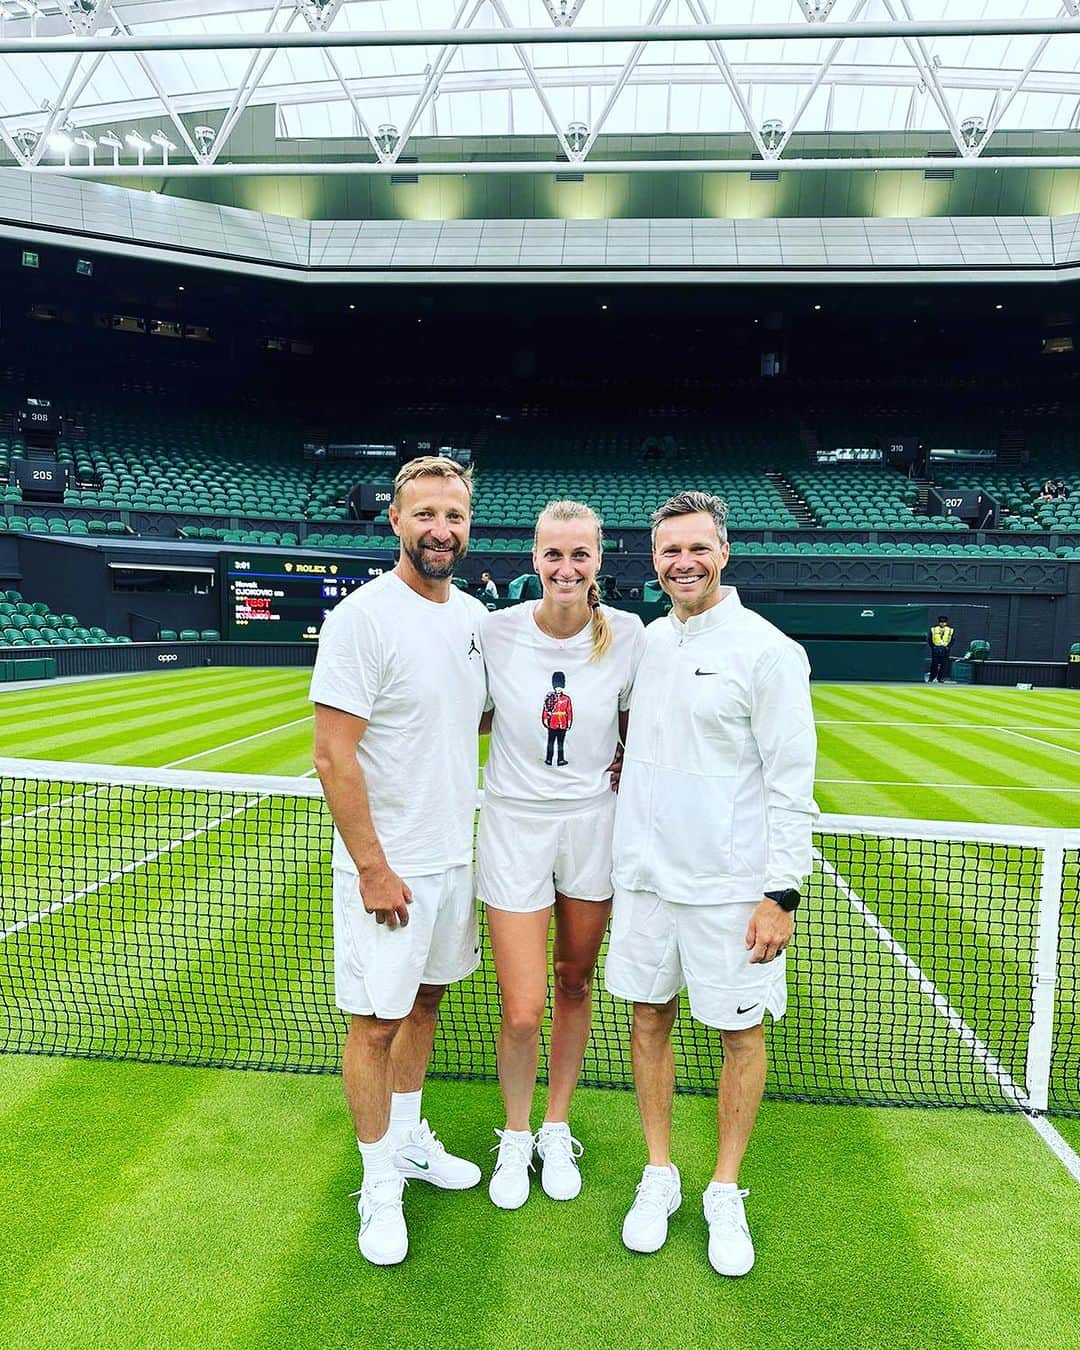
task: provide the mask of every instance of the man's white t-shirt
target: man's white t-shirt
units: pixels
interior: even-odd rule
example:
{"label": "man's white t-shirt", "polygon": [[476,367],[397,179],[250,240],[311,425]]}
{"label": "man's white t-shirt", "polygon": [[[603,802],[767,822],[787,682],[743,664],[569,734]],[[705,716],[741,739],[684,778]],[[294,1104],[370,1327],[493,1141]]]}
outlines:
{"label": "man's white t-shirt", "polygon": [[[482,603],[453,587],[445,604],[426,600],[391,571],[357,589],[337,605],[323,624],[309,695],[311,700],[368,720],[368,726],[356,752],[365,777],[373,825],[390,867],[400,875],[430,875],[471,862],[478,762],[478,723],[485,704],[486,685],[480,626],[487,613]],[[356,872],[356,866],[335,829],[333,866]]]}
{"label": "man's white t-shirt", "polygon": [[555,639],[541,632],[533,616],[539,601],[530,601],[485,615],[483,631],[489,686],[489,705],[494,707],[491,746],[484,779],[485,793],[521,805],[587,806],[611,795],[606,771],[618,744],[618,712],[627,710],[636,669],[644,644],[644,628],[638,616],[602,605],[613,632],[612,645],[602,658],[593,662],[591,623],[570,639]]}

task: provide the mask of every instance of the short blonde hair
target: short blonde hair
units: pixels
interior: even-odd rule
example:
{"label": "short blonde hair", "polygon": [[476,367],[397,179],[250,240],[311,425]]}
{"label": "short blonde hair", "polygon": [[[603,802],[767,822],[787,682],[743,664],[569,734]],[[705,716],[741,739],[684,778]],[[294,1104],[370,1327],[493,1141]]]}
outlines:
{"label": "short blonde hair", "polygon": [[471,464],[464,468],[448,457],[436,456],[420,456],[409,461],[401,466],[395,478],[393,486],[393,502],[396,507],[399,503],[401,491],[407,483],[423,477],[457,478],[465,484],[471,502],[473,487],[473,473]]}
{"label": "short blonde hair", "polygon": [[[585,503],[565,499],[548,503],[538,516],[534,530],[534,552],[538,547],[538,537],[541,524],[546,520],[563,522],[581,520],[591,523],[596,531],[598,562],[602,565],[603,555],[603,543],[602,522],[598,514]],[[589,585],[588,598],[591,614],[592,651],[589,660],[599,660],[610,648],[614,640],[610,623],[601,608],[601,594],[595,578]]]}

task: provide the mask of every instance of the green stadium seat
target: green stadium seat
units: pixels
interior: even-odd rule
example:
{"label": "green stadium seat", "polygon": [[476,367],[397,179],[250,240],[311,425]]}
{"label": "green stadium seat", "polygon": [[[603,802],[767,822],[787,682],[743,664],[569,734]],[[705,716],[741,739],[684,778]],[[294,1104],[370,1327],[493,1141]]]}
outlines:
{"label": "green stadium seat", "polygon": [[667,601],[668,598],[657,580],[652,580],[645,583],[642,598],[645,603],[659,603]]}
{"label": "green stadium seat", "polygon": [[200,640],[205,641],[221,641],[221,635],[219,631],[214,629],[203,629],[200,634]]}
{"label": "green stadium seat", "polygon": [[180,641],[200,641],[200,634],[198,630],[190,629],[180,629],[178,636]]}
{"label": "green stadium seat", "polygon": [[971,642],[968,650],[961,659],[965,661],[983,661],[989,658],[990,652],[990,645],[989,641],[980,639],[974,639]]}
{"label": "green stadium seat", "polygon": [[178,640],[178,633],[174,630],[163,628],[159,630],[158,637],[159,641],[166,641],[170,642]]}

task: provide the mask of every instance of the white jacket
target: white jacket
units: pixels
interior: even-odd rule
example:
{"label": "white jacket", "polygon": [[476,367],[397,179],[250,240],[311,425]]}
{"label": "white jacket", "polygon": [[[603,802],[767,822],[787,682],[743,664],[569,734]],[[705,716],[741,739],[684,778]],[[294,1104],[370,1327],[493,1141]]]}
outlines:
{"label": "white jacket", "polygon": [[809,688],[809,665],[804,649],[755,613],[744,608],[731,587],[719,604],[681,624],[673,613],[650,624],[631,699],[629,732],[618,798],[614,842],[614,877],[623,889],[653,891],[671,902],[703,904],[758,901],[764,892],[800,886],[812,868],[812,829],[818,813],[813,797],[816,738]]}

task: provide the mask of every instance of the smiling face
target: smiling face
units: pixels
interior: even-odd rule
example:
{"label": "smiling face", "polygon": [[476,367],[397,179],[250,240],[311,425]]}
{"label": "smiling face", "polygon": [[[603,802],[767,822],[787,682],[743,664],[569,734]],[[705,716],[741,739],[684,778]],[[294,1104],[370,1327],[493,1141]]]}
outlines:
{"label": "smiling face", "polygon": [[467,553],[470,523],[470,496],[465,483],[458,477],[424,475],[403,483],[396,501],[389,509],[389,518],[393,531],[401,541],[401,565],[406,572],[411,568],[417,580],[432,582],[448,582],[456,565]]}
{"label": "smiling face", "polygon": [[600,568],[600,553],[595,522],[589,519],[557,520],[542,516],[538,522],[532,562],[541,580],[545,601],[567,607],[583,604],[587,599],[590,584],[595,580]]}
{"label": "smiling face", "polygon": [[653,542],[653,563],[661,586],[672,600],[676,617],[682,620],[706,610],[718,603],[721,573],[729,558],[729,544],[720,541],[715,522],[706,511],[664,518],[656,527]]}

